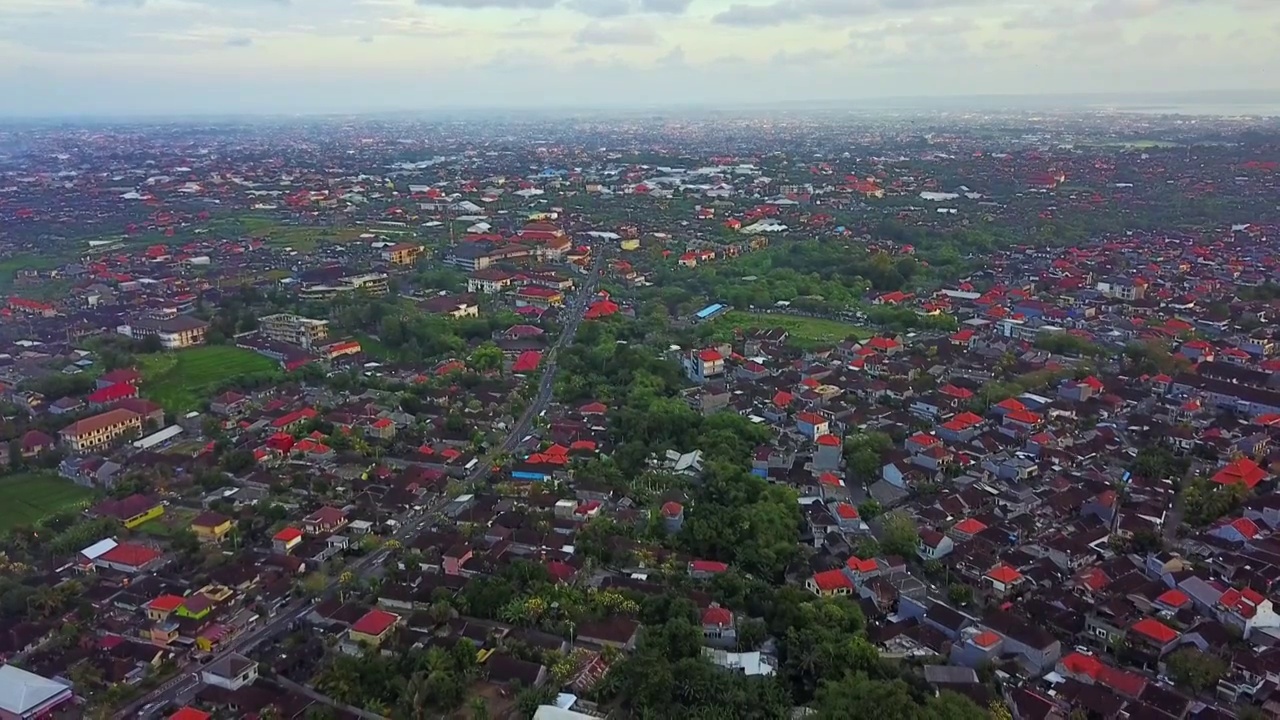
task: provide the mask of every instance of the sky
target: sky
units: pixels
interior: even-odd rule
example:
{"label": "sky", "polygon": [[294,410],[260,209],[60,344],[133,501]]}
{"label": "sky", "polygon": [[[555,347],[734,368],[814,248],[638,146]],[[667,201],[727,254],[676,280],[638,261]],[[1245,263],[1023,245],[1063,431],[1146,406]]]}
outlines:
{"label": "sky", "polygon": [[1280,91],[1280,0],[0,0],[0,90],[0,116],[255,114],[449,110],[457,108],[653,107],[860,101],[871,98],[1086,93],[1176,92],[1209,90]]}

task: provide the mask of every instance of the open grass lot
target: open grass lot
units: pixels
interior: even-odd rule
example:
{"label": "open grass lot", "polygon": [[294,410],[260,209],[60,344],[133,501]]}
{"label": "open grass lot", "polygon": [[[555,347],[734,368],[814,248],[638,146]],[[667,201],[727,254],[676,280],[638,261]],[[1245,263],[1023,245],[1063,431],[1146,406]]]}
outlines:
{"label": "open grass lot", "polygon": [[136,527],[133,531],[146,535],[159,538],[171,538],[178,533],[189,528],[197,513],[192,510],[168,507],[163,515],[140,525]]}
{"label": "open grass lot", "polygon": [[23,473],[0,477],[0,532],[7,532],[15,526],[32,525],[49,516],[62,511],[83,507],[93,496],[93,492],[51,473]]}
{"label": "open grass lot", "polygon": [[793,343],[803,348],[835,344],[851,336],[862,338],[870,337],[873,333],[866,328],[836,320],[777,313],[755,313],[737,310],[733,310],[712,321],[716,326],[715,339],[727,341],[733,337],[735,330],[782,328],[788,332]]}
{"label": "open grass lot", "polygon": [[197,409],[201,402],[208,399],[222,382],[243,375],[269,373],[279,369],[275,361],[248,350],[226,346],[206,346],[177,352],[153,355],[140,359],[140,370],[143,376],[143,395],[173,412],[187,412]]}
{"label": "open grass lot", "polygon": [[248,214],[220,221],[218,226],[221,230],[248,235],[264,239],[270,245],[290,248],[299,252],[310,252],[323,243],[345,243],[358,239],[361,234],[369,232],[369,228],[357,227],[347,227],[335,228],[288,225],[266,215]]}

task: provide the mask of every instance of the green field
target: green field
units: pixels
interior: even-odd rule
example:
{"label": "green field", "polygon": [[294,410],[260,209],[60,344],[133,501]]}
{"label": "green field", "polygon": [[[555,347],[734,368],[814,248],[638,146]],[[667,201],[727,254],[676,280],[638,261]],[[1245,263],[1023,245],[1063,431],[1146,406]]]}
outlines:
{"label": "green field", "polygon": [[874,334],[866,328],[842,321],[793,315],[765,313],[756,313],[734,310],[714,320],[716,340],[727,341],[732,339],[736,330],[784,328],[789,334],[791,343],[806,348],[836,344],[852,336],[864,339]]}
{"label": "green field", "polygon": [[275,361],[248,350],[226,346],[207,346],[171,353],[158,354],[140,358],[140,370],[143,376],[142,394],[172,412],[187,412],[198,409],[201,403],[211,397],[222,383],[242,375],[270,373],[280,368]]}
{"label": "green field", "polygon": [[221,232],[242,234],[260,238],[272,246],[287,247],[299,252],[310,252],[323,243],[345,243],[358,239],[361,234],[372,231],[363,227],[346,227],[336,228],[287,225],[269,216],[247,214],[214,222],[213,227]]}
{"label": "green field", "polygon": [[24,473],[0,477],[0,532],[6,532],[16,526],[33,525],[45,518],[56,513],[85,506],[93,495],[92,491],[52,474],[44,473]]}

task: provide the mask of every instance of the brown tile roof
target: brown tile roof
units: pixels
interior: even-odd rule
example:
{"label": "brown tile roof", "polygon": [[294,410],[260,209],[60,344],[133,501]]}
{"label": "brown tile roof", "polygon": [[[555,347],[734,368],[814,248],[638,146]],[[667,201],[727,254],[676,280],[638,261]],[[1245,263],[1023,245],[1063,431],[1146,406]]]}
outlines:
{"label": "brown tile roof", "polygon": [[131,422],[136,419],[140,419],[140,415],[130,410],[121,408],[108,411],[73,423],[60,431],[63,436],[72,437],[78,437],[98,431],[114,425]]}

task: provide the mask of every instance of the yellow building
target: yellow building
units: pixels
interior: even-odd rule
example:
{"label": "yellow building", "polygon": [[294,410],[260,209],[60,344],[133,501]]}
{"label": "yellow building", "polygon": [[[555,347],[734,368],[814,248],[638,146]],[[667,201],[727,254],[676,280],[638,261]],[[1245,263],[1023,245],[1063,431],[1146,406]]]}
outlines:
{"label": "yellow building", "polygon": [[424,250],[422,245],[411,243],[397,243],[397,244],[384,248],[381,254],[384,260],[396,265],[401,265],[410,266],[416,263]]}
{"label": "yellow building", "polygon": [[60,431],[60,436],[68,448],[73,452],[89,452],[108,447],[122,437],[135,437],[142,432],[142,416],[135,412],[121,408],[102,413],[73,423]]}
{"label": "yellow building", "polygon": [[100,502],[91,509],[91,514],[96,516],[113,518],[123,524],[125,528],[133,529],[164,514],[165,509],[163,503],[149,496],[141,494],[135,494],[122,499],[110,499]]}
{"label": "yellow building", "polygon": [[232,520],[218,513],[209,511],[202,513],[191,522],[191,530],[201,542],[219,543],[230,533],[233,527]]}
{"label": "yellow building", "polygon": [[623,239],[620,244],[621,250],[626,251],[634,251],[640,249],[640,240],[636,238]]}
{"label": "yellow building", "polygon": [[374,608],[370,610],[349,629],[349,639],[358,644],[367,644],[372,647],[379,647],[390,635],[400,618],[395,614]]}

